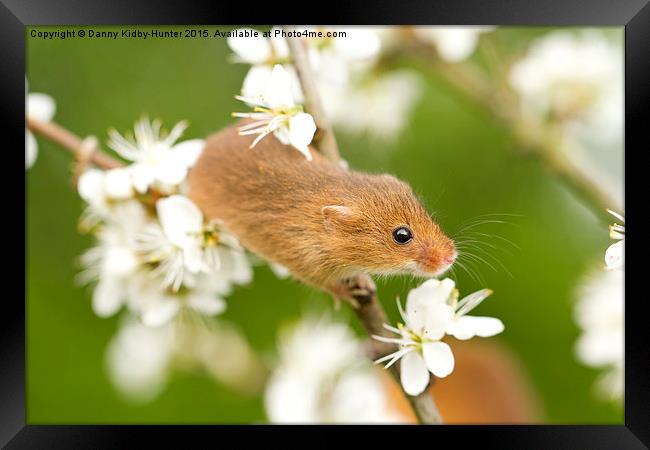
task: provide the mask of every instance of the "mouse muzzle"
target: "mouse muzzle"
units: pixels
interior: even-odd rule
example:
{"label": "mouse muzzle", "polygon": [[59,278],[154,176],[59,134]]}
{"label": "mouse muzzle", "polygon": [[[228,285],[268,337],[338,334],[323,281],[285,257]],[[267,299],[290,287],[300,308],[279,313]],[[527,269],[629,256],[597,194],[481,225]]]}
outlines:
{"label": "mouse muzzle", "polygon": [[426,276],[431,276],[436,277],[441,275],[451,268],[458,256],[458,253],[454,245],[450,240],[441,245],[435,245],[425,248],[416,262],[417,267],[417,271]]}

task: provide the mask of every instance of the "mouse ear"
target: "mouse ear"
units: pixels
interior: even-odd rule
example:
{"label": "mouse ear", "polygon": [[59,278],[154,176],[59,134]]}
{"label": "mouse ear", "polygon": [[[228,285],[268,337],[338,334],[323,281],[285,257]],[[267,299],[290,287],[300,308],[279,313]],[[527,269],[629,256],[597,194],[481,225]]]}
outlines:
{"label": "mouse ear", "polygon": [[335,228],[337,225],[341,225],[352,222],[353,214],[352,209],[346,206],[340,205],[327,205],[322,208],[321,212],[323,216],[324,224],[326,228],[331,229]]}

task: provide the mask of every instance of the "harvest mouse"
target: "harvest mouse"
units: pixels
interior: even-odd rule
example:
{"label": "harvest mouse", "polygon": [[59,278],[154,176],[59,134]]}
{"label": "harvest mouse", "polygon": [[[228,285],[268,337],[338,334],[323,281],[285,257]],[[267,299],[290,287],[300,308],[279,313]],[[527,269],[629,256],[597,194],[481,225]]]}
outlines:
{"label": "harvest mouse", "polygon": [[457,256],[455,245],[419,202],[409,185],[390,175],[364,173],[346,169],[327,160],[311,147],[312,161],[291,147],[283,144],[271,135],[264,138],[253,148],[248,148],[255,137],[239,135],[235,125],[209,136],[202,154],[189,174],[189,196],[209,219],[219,219],[238,237],[243,246],[269,261],[286,267],[296,279],[330,293],[336,298],[351,300],[343,287],[348,280],[358,275],[383,275],[406,274],[427,277],[440,275],[453,264]]}

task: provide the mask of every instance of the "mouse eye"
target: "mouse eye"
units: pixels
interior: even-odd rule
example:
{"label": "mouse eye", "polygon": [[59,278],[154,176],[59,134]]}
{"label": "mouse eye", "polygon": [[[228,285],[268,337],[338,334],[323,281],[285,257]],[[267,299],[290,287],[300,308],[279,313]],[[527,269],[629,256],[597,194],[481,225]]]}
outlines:
{"label": "mouse eye", "polygon": [[395,229],[392,234],[394,239],[396,243],[401,244],[405,244],[411,241],[413,237],[411,230],[407,227],[400,227]]}

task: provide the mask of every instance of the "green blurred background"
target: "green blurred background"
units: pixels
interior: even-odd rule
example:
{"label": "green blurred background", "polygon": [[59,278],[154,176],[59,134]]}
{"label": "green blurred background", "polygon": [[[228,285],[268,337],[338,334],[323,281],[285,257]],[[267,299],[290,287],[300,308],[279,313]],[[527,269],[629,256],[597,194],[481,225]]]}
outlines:
{"label": "green blurred background", "polygon": [[[575,285],[588,270],[602,264],[602,255],[609,242],[606,225],[598,220],[534,159],[518,157],[512,137],[498,121],[451,91],[431,71],[423,70],[424,92],[413,113],[411,123],[394,143],[380,142],[362,136],[338,134],[341,151],[352,167],[369,171],[388,171],[411,183],[450,234],[477,216],[496,213],[518,215],[505,217],[507,224],[485,224],[478,231],[498,234],[518,244],[519,250],[498,241],[494,254],[512,273],[480,266],[485,286],[457,269],[461,295],[489,285],[496,293],[480,307],[479,314],[502,318],[507,330],[498,338],[518,355],[541,401],[543,420],[552,423],[622,423],[622,408],[595,399],[592,384],[599,371],[582,366],[574,357],[573,346],[579,332],[572,318]],[[110,384],[104,369],[104,348],[118,326],[119,318],[99,319],[90,309],[91,288],[76,286],[77,257],[93,243],[91,237],[78,234],[76,224],[84,205],[70,184],[71,157],[40,137],[38,162],[27,174],[27,422],[32,423],[175,423],[264,422],[263,400],[239,395],[199,374],[174,377],[165,391],[152,403],[136,406],[124,400]],[[27,74],[30,92],[47,92],[58,102],[55,120],[82,136],[95,135],[104,141],[109,127],[128,131],[143,112],[162,119],[167,128],[184,118],[190,121],[187,138],[204,137],[232,122],[229,113],[243,108],[232,96],[238,93],[248,66],[228,63],[229,50],[224,39],[64,39],[45,40],[28,37]],[[230,298],[224,318],[239,325],[256,350],[265,355],[274,353],[277,328],[307,310],[331,308],[330,299],[288,280],[279,280],[265,266],[256,268],[252,285],[237,289]],[[397,279],[380,284],[381,297],[393,321],[398,318],[393,299],[418,283],[410,279]],[[497,32],[512,49],[522,48],[534,37],[549,31],[544,29],[501,28]],[[358,327],[349,310],[332,313]],[[404,66],[422,67],[402,60]]]}

